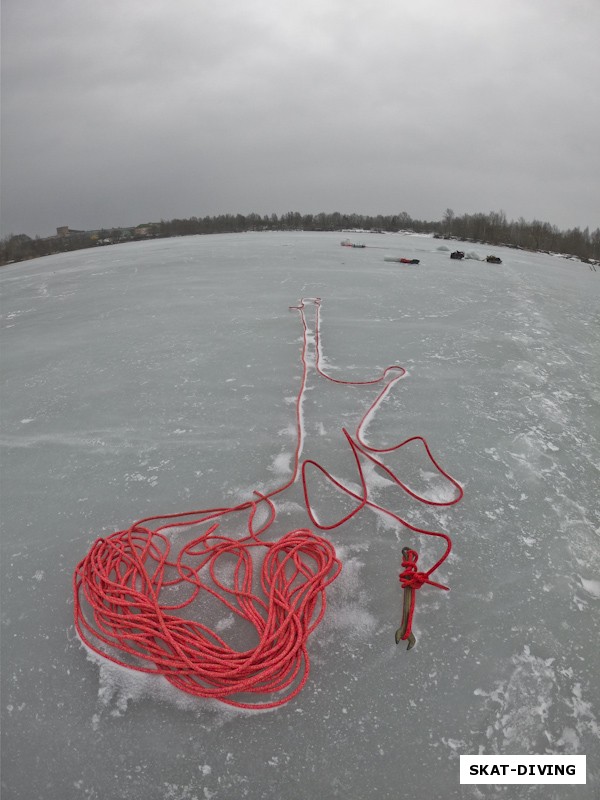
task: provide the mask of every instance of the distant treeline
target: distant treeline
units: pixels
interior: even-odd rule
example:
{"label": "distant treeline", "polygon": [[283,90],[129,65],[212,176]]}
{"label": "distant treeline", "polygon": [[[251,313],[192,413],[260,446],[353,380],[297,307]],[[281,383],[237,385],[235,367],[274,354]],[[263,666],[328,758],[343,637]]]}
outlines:
{"label": "distant treeline", "polygon": [[254,231],[340,231],[346,229],[358,229],[380,232],[410,231],[487,244],[520,248],[533,251],[554,252],[577,257],[585,261],[600,261],[600,227],[592,232],[575,228],[563,231],[548,223],[538,221],[528,222],[521,218],[517,221],[509,221],[503,211],[497,212],[456,215],[452,209],[447,209],[441,221],[427,221],[414,219],[405,211],[395,215],[368,216],[356,214],[329,213],[309,214],[289,212],[282,215],[230,214],[146,223],[135,228],[119,228],[82,232],[70,232],[47,238],[31,238],[23,234],[7,236],[0,243],[0,265],[21,261],[50,254],[140,239]]}

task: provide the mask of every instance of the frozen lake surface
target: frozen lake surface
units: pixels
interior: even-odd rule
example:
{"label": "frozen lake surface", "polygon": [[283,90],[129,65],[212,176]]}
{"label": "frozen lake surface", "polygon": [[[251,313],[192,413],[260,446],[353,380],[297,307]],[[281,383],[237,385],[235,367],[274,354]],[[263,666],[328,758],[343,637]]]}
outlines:
{"label": "frozen lake surface", "polygon": [[[600,275],[584,264],[548,255],[452,242],[464,250],[501,256],[502,265],[451,260],[443,242],[422,236],[362,234],[366,249],[340,248],[343,234],[259,233],[156,240],[52,256],[2,269],[2,787],[5,800],[193,800],[346,798],[597,798],[600,785],[600,501]],[[465,488],[458,505],[435,508],[415,501],[375,470],[367,471],[371,495],[418,527],[447,532],[454,542],[451,556],[434,576],[452,591],[424,587],[418,592],[414,627],[418,645],[409,652],[393,641],[403,603],[398,577],[402,546],[416,547],[425,566],[438,558],[440,546],[367,509],[326,535],[342,559],[343,571],[329,589],[326,618],[310,639],[311,676],[298,698],[270,713],[242,712],[180,694],[163,680],[90,660],[74,632],[72,572],[96,538],[127,527],[141,517],[237,503],[282,484],[290,474],[295,442],[294,398],[299,389],[302,326],[289,306],[314,295],[322,298],[321,343],[327,370],[338,379],[364,380],[395,363],[408,369],[369,422],[367,439],[376,448],[424,435],[441,466]],[[353,431],[378,390],[329,384],[311,370],[303,408],[303,458],[315,459],[345,483],[356,484],[356,469],[341,428]],[[494,754],[587,754],[587,786],[459,786],[459,754]],[[417,451],[407,456],[390,454],[389,463],[415,489],[442,497],[447,489]],[[276,499],[280,532],[310,525],[299,482]],[[339,500],[316,490],[321,516],[340,512]],[[420,259],[418,267],[383,261],[386,255]],[[211,622],[225,632],[234,622],[226,615]]]}

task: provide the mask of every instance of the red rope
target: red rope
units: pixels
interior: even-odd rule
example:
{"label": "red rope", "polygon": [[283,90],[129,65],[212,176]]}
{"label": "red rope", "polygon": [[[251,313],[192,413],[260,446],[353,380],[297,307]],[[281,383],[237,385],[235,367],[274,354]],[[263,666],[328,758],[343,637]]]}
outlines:
{"label": "red rope", "polygon": [[[445,550],[429,571],[416,572],[417,554],[402,563],[401,583],[416,588],[426,584],[446,589],[429,578],[450,554],[451,540],[445,533],[418,528],[388,509],[370,500],[361,462],[361,456],[380,468],[411,497],[431,505],[451,505],[462,498],[462,487],[438,465],[423,437],[412,437],[392,447],[377,449],[367,445],[362,434],[368,419],[407,371],[398,365],[388,366],[378,378],[366,381],[341,381],[326,374],[320,367],[320,298],[311,298],[315,308],[315,369],[321,377],[343,386],[385,384],[358,424],[354,439],[343,429],[359,474],[360,494],[350,490],[312,459],[300,460],[303,443],[302,401],[307,383],[309,330],[305,314],[306,298],[297,307],[303,328],[302,375],[295,405],[297,436],[291,477],[282,486],[236,506],[215,508],[144,518],[127,529],[97,540],[75,570],[73,578],[75,625],[80,638],[92,651],[117,664],[146,673],[160,674],[175,687],[195,696],[214,699],[239,708],[267,709],[282,705],[300,693],[311,672],[306,640],[322,620],[326,607],[326,589],[342,569],[332,544],[305,528],[292,530],[273,543],[260,538],[276,520],[273,498],[293,485],[300,473],[309,518],[322,531],[339,527],[366,506],[384,513],[414,532],[437,537],[445,541]],[[421,441],[434,468],[456,488],[458,496],[447,502],[432,501],[411,490],[373,454],[393,453],[413,441]],[[252,626],[258,643],[244,651],[235,649],[210,627],[180,614],[206,595],[217,599],[226,609]],[[336,488],[357,501],[356,508],[330,526],[319,523],[309,498],[307,468],[313,466]],[[208,525],[206,531],[189,542],[173,557],[170,536],[175,529]],[[228,516],[247,513],[247,535],[241,538],[220,531]],[[254,589],[255,567],[252,554],[258,547],[264,555],[260,571],[260,593]],[[219,567],[234,564],[231,586],[219,577]],[[257,529],[254,524],[259,506],[268,508],[267,520]],[[166,601],[176,591],[186,596],[174,604]],[[260,695],[269,699],[251,700],[244,695]],[[408,633],[414,611],[413,591]]]}
{"label": "red rope", "polygon": [[[450,554],[452,545],[450,537],[442,532],[427,530],[413,525],[399,515],[369,499],[369,493],[359,454],[386,473],[389,478],[414,499],[431,506],[448,506],[456,504],[462,499],[464,492],[459,483],[442,468],[434,457],[425,438],[418,436],[411,437],[397,444],[384,448],[375,448],[364,440],[364,428],[371,416],[381,404],[393,386],[406,375],[406,370],[397,364],[386,367],[379,377],[366,381],[347,381],[334,378],[323,371],[320,365],[321,354],[320,333],[320,298],[315,298],[315,344],[316,348],[315,369],[322,377],[334,383],[346,385],[362,385],[385,384],[358,423],[354,440],[346,429],[342,429],[353,454],[361,489],[358,494],[337,480],[317,462],[306,458],[302,465],[302,477],[304,497],[311,522],[322,530],[332,530],[345,523],[366,506],[384,513],[411,531],[441,539],[445,542],[445,549],[435,563],[425,572],[416,572],[417,553],[413,549],[409,552],[414,555],[414,566],[403,561],[404,572],[399,575],[402,586],[410,586],[415,590],[426,584],[442,589],[449,588],[431,580],[430,576],[443,564]],[[432,500],[414,491],[408,486],[374,454],[389,454],[399,450],[412,442],[421,442],[434,469],[456,489],[453,497],[446,501]],[[354,509],[333,524],[325,525],[317,519],[309,498],[307,472],[307,466],[312,466],[321,473],[330,484],[358,502]],[[413,590],[408,621],[404,638],[411,634],[416,594]],[[298,308],[304,314],[304,302]],[[387,376],[393,372],[398,372],[386,381]]]}

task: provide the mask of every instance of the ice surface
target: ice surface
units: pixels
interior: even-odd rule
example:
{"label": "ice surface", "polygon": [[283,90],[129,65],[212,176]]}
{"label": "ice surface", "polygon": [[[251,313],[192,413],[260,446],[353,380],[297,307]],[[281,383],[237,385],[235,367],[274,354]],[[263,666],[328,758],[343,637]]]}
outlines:
{"label": "ice surface", "polygon": [[[2,672],[3,798],[59,800],[196,800],[400,797],[483,798],[476,787],[457,783],[460,753],[585,753],[588,757],[588,786],[486,788],[485,798],[596,798],[600,784],[600,678],[598,664],[600,592],[600,281],[587,264],[495,247],[501,266],[470,259],[454,262],[436,240],[418,235],[365,236],[366,250],[339,248],[339,233],[263,233],[156,240],[59,255],[2,268]],[[121,529],[142,516],[237,502],[285,482],[293,465],[295,397],[301,373],[298,317],[287,309],[303,296],[322,297],[322,366],[338,379],[362,380],[395,362],[409,369],[368,422],[367,441],[380,448],[414,435],[425,435],[439,464],[465,487],[465,497],[456,507],[426,507],[406,495],[371,464],[365,472],[375,498],[419,527],[446,531],[453,537],[453,553],[437,576],[452,592],[424,588],[418,593],[415,626],[417,646],[408,653],[393,642],[402,607],[398,577],[402,545],[416,546],[425,565],[440,556],[437,543],[420,540],[382,514],[363,510],[330,536],[345,567],[328,592],[328,615],[309,643],[313,670],[297,700],[272,713],[242,713],[182,696],[164,681],[90,658],[73,632],[72,570],[96,537]],[[302,409],[303,457],[316,459],[347,486],[357,487],[356,468],[340,428],[355,429],[376,390],[327,384],[311,373]],[[381,456],[412,488],[440,502],[448,498],[448,485],[416,451]],[[277,533],[309,525],[298,485],[277,497]],[[317,511],[335,516],[345,502],[314,484]],[[237,625],[228,611],[212,622],[226,637]],[[382,259],[385,254],[420,259],[411,271]]]}

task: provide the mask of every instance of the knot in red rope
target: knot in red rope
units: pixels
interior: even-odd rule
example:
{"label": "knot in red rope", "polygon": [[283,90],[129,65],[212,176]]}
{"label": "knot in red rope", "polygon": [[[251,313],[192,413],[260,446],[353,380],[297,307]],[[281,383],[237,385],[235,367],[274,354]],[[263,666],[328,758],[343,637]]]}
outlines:
{"label": "knot in red rope", "polygon": [[414,572],[410,571],[407,573],[401,573],[399,577],[402,587],[403,588],[408,588],[419,589],[424,584],[430,582],[426,573],[416,571]]}
{"label": "knot in red rope", "polygon": [[429,579],[429,573],[425,572],[419,572],[417,568],[418,553],[412,549],[406,548],[403,552],[404,556],[402,562],[403,571],[399,575],[399,580],[403,589],[407,588],[411,588],[415,590],[420,589],[425,583],[440,589],[448,590],[448,587]]}

